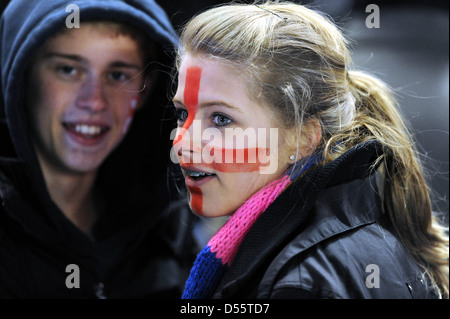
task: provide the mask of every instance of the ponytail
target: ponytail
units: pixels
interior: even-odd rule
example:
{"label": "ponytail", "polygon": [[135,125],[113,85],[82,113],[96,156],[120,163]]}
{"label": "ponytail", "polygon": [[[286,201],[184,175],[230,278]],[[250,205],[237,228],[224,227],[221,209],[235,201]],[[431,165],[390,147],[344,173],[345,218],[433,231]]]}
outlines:
{"label": "ponytail", "polygon": [[427,184],[423,176],[423,169],[418,157],[412,138],[397,109],[397,105],[392,92],[383,82],[365,73],[353,71],[349,73],[350,90],[355,99],[356,114],[353,125],[346,133],[346,140],[343,136],[333,137],[356,144],[369,139],[375,139],[383,144],[384,152],[376,163],[382,163],[381,169],[384,175],[382,190],[383,212],[391,222],[397,236],[416,261],[428,275],[431,281],[438,289],[442,297],[449,298],[448,255],[448,235],[432,213],[431,201]]}

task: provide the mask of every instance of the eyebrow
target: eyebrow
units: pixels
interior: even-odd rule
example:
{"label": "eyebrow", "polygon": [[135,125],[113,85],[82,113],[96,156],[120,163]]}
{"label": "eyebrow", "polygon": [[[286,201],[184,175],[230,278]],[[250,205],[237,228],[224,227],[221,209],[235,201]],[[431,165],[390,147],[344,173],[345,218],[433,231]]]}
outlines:
{"label": "eyebrow", "polygon": [[[226,107],[230,109],[232,109],[236,111],[241,112],[241,110],[235,106],[232,105],[228,103],[221,101],[210,101],[212,102],[208,102],[199,104],[199,107],[204,107],[221,106]],[[183,106],[185,106],[181,101],[177,99],[173,99],[173,102],[179,104]]]}
{"label": "eyebrow", "polygon": [[[44,59],[58,58],[62,58],[71,60],[77,62],[83,63],[85,64],[89,64],[89,61],[81,56],[77,55],[60,53],[56,52],[49,52],[44,55]],[[110,63],[109,67],[122,68],[130,68],[135,69],[141,71],[143,67],[137,64],[124,62],[125,61],[112,61],[114,62]]]}

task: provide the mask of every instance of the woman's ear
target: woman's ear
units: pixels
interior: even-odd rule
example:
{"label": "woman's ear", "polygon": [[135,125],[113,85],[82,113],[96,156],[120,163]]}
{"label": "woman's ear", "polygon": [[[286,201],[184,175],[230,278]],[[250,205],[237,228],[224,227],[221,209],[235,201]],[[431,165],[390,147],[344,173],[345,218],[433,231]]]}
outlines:
{"label": "woman's ear", "polygon": [[285,137],[285,140],[287,147],[289,159],[289,164],[293,164],[297,161],[310,155],[316,150],[321,141],[322,135],[322,129],[320,123],[317,119],[311,119],[302,124],[301,131],[296,127],[291,129]]}
{"label": "woman's ear", "polygon": [[321,142],[322,134],[322,128],[320,124],[319,120],[314,118],[307,121],[302,125],[299,146],[299,155],[303,158],[312,154],[316,149]]}

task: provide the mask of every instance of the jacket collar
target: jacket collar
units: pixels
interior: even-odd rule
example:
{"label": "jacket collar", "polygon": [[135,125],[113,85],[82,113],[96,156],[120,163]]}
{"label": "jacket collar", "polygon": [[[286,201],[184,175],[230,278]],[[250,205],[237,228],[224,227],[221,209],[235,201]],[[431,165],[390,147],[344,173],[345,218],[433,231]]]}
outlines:
{"label": "jacket collar", "polygon": [[[382,145],[374,140],[354,147],[334,161],[310,171],[300,178],[284,191],[260,217],[246,236],[230,268],[216,291],[214,298],[223,298],[234,297],[252,286],[247,284],[253,278],[263,275],[265,270],[278,253],[291,241],[297,236],[300,236],[298,249],[303,250],[325,239],[363,224],[370,223],[378,218],[375,213],[379,210],[369,207],[359,210],[363,213],[372,212],[366,215],[349,215],[345,205],[353,205],[355,200],[368,205],[374,201],[366,198],[361,199],[356,196],[345,196],[346,200],[342,201],[341,195],[358,185],[356,189],[361,190],[374,186],[375,178],[366,178],[373,172],[372,165],[382,151]],[[375,197],[374,192],[361,191],[370,195]],[[318,210],[320,214],[310,214]],[[364,188],[361,183],[365,179]]]}

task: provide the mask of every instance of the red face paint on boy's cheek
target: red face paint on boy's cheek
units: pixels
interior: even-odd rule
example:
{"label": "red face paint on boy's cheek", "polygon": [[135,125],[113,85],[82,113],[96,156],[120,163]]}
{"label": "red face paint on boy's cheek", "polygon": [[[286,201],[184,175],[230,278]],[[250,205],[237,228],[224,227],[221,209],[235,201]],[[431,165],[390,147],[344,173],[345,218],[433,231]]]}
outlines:
{"label": "red face paint on boy's cheek", "polygon": [[[187,68],[186,75],[184,91],[183,95],[184,103],[186,107],[188,112],[188,116],[182,128],[188,130],[192,124],[194,120],[197,111],[198,105],[198,98],[200,86],[202,68],[196,66]],[[180,141],[184,134],[179,134],[174,141],[173,144],[174,145]]]}
{"label": "red face paint on boy's cheek", "polygon": [[125,121],[125,123],[123,129],[123,134],[125,134],[127,133],[130,126],[135,112],[137,107],[137,98],[132,98],[130,101],[128,111],[128,115]]}
{"label": "red face paint on boy's cheek", "polygon": [[132,98],[130,102],[129,113],[129,117],[133,117],[137,107],[137,98]]}

